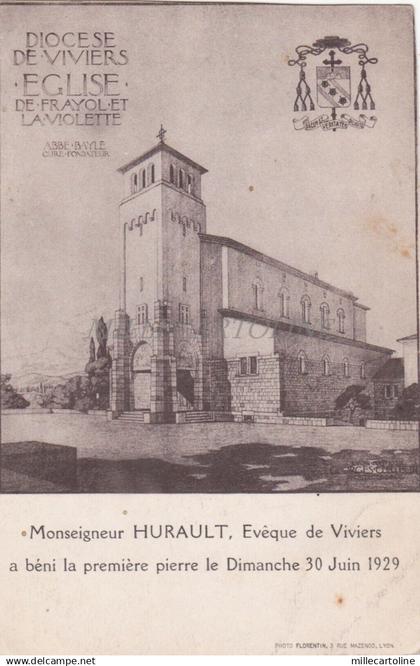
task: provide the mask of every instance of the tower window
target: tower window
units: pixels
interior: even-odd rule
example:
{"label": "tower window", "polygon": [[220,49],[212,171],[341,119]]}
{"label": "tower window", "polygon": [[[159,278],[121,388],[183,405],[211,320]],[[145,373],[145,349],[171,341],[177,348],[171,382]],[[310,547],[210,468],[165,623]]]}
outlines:
{"label": "tower window", "polygon": [[323,372],[324,376],[328,376],[330,373],[330,362],[328,356],[325,356],[323,359],[322,364],[323,362]]}
{"label": "tower window", "polygon": [[180,169],[179,174],[179,187],[183,189],[184,187],[184,181],[185,183],[184,177],[184,173],[183,169]]}
{"label": "tower window", "polygon": [[140,173],[141,175],[141,187],[144,188],[146,187],[146,173],[145,169],[142,169]]}
{"label": "tower window", "polygon": [[141,276],[139,279],[139,288],[141,292],[143,291],[144,287],[144,278]]}
{"label": "tower window", "polygon": [[187,178],[187,192],[190,194],[192,194],[193,188],[193,179],[191,175],[188,175]]}
{"label": "tower window", "polygon": [[143,304],[137,307],[137,324],[139,325],[144,324],[148,322],[148,306],[147,304]]}
{"label": "tower window", "polygon": [[189,324],[189,305],[179,304],[179,322],[182,324]]}
{"label": "tower window", "polygon": [[150,168],[150,182],[153,184],[155,181],[155,166],[153,163]]}
{"label": "tower window", "polygon": [[183,277],[183,291],[186,292],[187,290],[187,278],[185,277]]}
{"label": "tower window", "polygon": [[172,184],[176,184],[176,174],[174,165],[171,164],[170,167],[170,183]]}

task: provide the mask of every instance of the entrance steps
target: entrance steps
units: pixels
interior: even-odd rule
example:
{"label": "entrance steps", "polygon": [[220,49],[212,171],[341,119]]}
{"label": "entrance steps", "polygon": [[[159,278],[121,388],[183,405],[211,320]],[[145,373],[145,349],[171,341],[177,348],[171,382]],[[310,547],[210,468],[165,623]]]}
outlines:
{"label": "entrance steps", "polygon": [[140,423],[144,423],[144,412],[140,411],[131,411],[129,412],[124,412],[119,415],[117,421],[121,423],[134,423],[138,424]]}
{"label": "entrance steps", "polygon": [[[197,411],[188,410],[188,411],[174,413],[165,417],[158,422],[163,423],[169,423],[171,422],[193,424],[219,422],[233,422],[234,418],[232,414],[227,412]],[[150,412],[146,411],[127,411],[121,413],[114,421],[120,423],[139,424],[155,422],[150,420]]]}
{"label": "entrance steps", "polygon": [[233,422],[233,414],[226,412],[202,411],[187,411],[183,412],[178,412],[176,416],[176,423],[186,423],[190,424],[199,423],[224,422]]}
{"label": "entrance steps", "polygon": [[189,411],[184,412],[185,418],[185,423],[204,423],[213,421],[213,415],[211,412]]}

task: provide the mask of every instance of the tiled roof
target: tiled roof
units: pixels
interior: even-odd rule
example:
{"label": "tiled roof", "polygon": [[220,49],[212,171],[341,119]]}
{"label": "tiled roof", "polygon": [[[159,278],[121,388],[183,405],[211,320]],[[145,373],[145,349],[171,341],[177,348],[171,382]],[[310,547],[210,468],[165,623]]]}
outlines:
{"label": "tiled roof", "polygon": [[417,335],[415,332],[414,334],[397,339],[397,342],[403,342],[411,340],[413,340],[417,339]]}

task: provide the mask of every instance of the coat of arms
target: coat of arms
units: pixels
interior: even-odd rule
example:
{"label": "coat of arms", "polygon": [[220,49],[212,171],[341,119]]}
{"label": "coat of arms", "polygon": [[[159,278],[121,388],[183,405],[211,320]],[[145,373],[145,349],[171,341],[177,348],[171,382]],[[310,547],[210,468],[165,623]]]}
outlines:
{"label": "coat of arms", "polygon": [[[368,56],[368,46],[363,43],[352,45],[349,40],[334,36],[328,36],[314,42],[312,46],[302,45],[296,47],[297,58],[288,60],[288,65],[299,67],[299,75],[294,106],[294,112],[315,112],[315,102],[320,109],[331,109],[330,116],[326,113],[311,118],[309,114],[293,120],[295,129],[311,130],[320,127],[325,130],[346,129],[350,127],[358,129],[373,128],[377,120],[376,116],[360,113],[358,117],[351,116],[348,111],[351,107],[362,112],[375,110],[375,103],[373,98],[371,85],[367,77],[367,64],[377,64],[378,59]],[[351,76],[356,66],[359,70],[357,74],[358,82],[352,91]],[[308,61],[308,56],[313,56],[320,59]],[[316,85],[316,95],[312,92]]]}

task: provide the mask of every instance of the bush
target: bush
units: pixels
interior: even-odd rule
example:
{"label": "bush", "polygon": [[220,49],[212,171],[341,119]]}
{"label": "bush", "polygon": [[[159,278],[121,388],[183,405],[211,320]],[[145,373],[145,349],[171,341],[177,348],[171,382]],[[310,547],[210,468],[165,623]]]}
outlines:
{"label": "bush", "polygon": [[48,391],[43,398],[43,406],[51,408],[74,409],[77,401],[78,400],[90,395],[90,386],[88,378],[83,376],[78,375],[69,379],[66,383],[57,385]]}
{"label": "bush", "polygon": [[17,392],[10,382],[11,378],[11,374],[2,374],[1,377],[1,397],[0,395],[2,409],[23,409],[29,406],[30,403],[20,394]]}
{"label": "bush", "polygon": [[337,415],[343,420],[355,424],[360,425],[370,416],[371,404],[371,399],[369,395],[363,392],[365,386],[355,385],[349,385],[337,398],[335,402],[335,407]]}
{"label": "bush", "polygon": [[87,374],[90,385],[90,390],[93,401],[93,406],[90,408],[107,409],[109,406],[109,399],[110,385],[109,376],[112,363],[110,356],[108,355],[89,362],[84,369]]}
{"label": "bush", "polygon": [[419,384],[415,383],[404,389],[392,413],[392,418],[400,420],[416,420],[420,419],[420,389]]}

